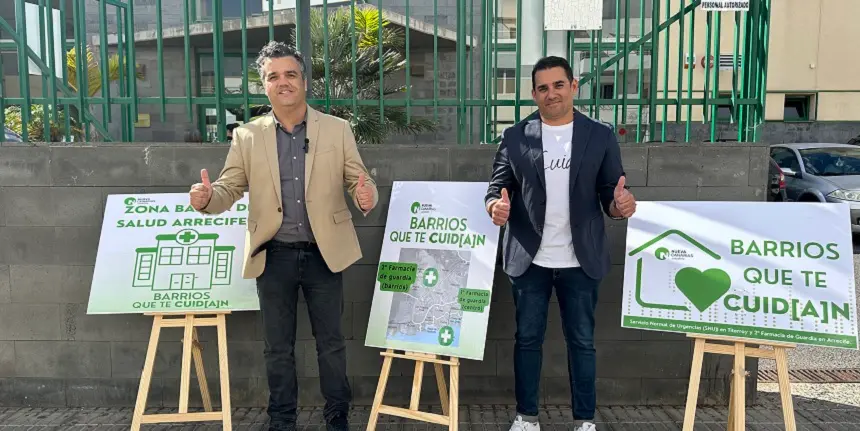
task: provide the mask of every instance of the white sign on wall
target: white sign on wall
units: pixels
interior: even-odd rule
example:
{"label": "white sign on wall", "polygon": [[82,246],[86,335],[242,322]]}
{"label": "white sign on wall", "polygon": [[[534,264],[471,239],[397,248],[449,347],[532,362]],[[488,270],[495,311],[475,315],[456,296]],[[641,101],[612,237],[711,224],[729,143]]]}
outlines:
{"label": "white sign on wall", "polygon": [[549,31],[600,30],[603,24],[603,0],[544,0],[544,30]]}
{"label": "white sign on wall", "polygon": [[848,205],[836,204],[753,202],[639,202],[636,213],[628,222],[622,315],[622,326],[632,328],[856,349],[858,332],[852,238]]}
{"label": "white sign on wall", "polygon": [[749,11],[750,0],[702,0],[701,4],[701,8],[706,11]]}

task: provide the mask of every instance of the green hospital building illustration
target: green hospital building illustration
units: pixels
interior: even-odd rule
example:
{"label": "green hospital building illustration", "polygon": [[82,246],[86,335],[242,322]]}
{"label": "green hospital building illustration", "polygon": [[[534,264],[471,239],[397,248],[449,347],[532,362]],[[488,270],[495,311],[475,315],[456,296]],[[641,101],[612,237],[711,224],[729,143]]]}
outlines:
{"label": "green hospital building illustration", "polygon": [[192,229],[185,229],[173,234],[156,235],[156,246],[137,248],[133,282],[133,286],[148,288],[154,291],[171,291],[210,290],[213,286],[230,284],[233,258],[235,246],[217,246],[218,234],[202,234]]}

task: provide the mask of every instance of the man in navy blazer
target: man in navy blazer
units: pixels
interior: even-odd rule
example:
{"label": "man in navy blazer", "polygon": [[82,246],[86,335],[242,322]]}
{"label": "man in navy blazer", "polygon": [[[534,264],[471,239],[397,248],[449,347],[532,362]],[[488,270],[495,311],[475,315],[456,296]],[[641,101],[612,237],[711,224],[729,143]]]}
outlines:
{"label": "man in navy blazer", "polygon": [[595,431],[594,416],[596,405],[595,380],[594,317],[599,285],[611,268],[603,214],[617,220],[629,217],[635,212],[635,199],[626,186],[619,146],[611,128],[574,110],[573,97],[577,87],[569,62],[559,57],[546,57],[536,63],[532,72],[532,94],[539,111],[505,130],[494,160],[491,179],[485,201],[487,210],[496,225],[505,226],[503,245],[503,269],[512,281],[517,324],[514,359],[517,412],[510,431],[537,431],[542,352],[549,303],[554,287],[558,298],[567,348],[573,411],[576,431]]}

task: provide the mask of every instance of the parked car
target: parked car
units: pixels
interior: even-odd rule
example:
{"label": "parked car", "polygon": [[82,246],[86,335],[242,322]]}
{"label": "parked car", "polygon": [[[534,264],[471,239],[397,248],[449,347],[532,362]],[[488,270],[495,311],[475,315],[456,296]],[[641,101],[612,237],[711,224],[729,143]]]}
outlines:
{"label": "parked car", "polygon": [[22,138],[16,133],[7,127],[4,126],[5,137],[4,138],[2,142],[23,142]]}
{"label": "parked car", "polygon": [[769,188],[767,198],[768,201],[777,202],[782,202],[787,201],[785,176],[776,161],[769,157]]}
{"label": "parked car", "polygon": [[811,143],[804,144],[795,143],[771,145],[770,150],[771,158],[777,163],[786,180],[786,200],[798,202],[821,202],[844,203],[850,205],[852,231],[860,234],[860,147],[846,144]]}

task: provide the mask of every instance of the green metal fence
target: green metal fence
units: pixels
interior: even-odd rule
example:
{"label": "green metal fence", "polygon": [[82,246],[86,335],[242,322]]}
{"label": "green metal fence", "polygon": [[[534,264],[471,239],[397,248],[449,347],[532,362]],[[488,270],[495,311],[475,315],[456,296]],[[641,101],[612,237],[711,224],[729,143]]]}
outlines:
{"label": "green metal fence", "polygon": [[[533,9],[535,0],[457,0],[453,65],[443,60],[440,34],[444,30],[441,0],[376,0],[373,11],[382,22],[394,7],[405,15],[404,44],[385,45],[387,26],[376,26],[375,47],[367,45],[367,8],[357,0],[334,6],[335,0],[321,0],[321,29],[314,31],[302,21],[310,15],[299,0],[293,35],[298,46],[323,50],[312,54],[322,62],[322,85],[315,88],[308,101],[323,111],[338,112],[367,127],[394,125],[399,132],[431,132],[442,116],[457,117],[452,139],[461,144],[497,142],[502,128],[517,121],[535,108],[530,96],[530,67],[524,57],[537,54],[524,45],[524,38],[539,38],[543,55],[564,46],[564,54],[576,68],[580,89],[576,102],[579,110],[613,125],[624,141],[689,140],[693,128],[707,127],[710,140],[717,140],[720,124],[731,124],[739,141],[756,141],[758,125],[763,122],[766,96],[770,0],[752,1],[749,12],[702,12],[699,0],[605,0],[605,7],[616,12],[604,18],[603,30],[548,32],[534,26],[534,14],[524,12],[524,4]],[[17,55],[18,96],[9,97],[8,78],[0,82],[0,120],[18,130],[24,140],[135,140],[135,122],[143,105],[156,105],[159,122],[167,121],[168,105],[183,105],[189,122],[200,123],[199,109],[215,106],[218,140],[226,140],[225,114],[231,108],[246,122],[267,99],[253,89],[254,72],[245,66],[239,92],[225,91],[224,55],[240,56],[243,65],[251,65],[258,47],[248,45],[250,15],[247,1],[240,1],[241,53],[225,54],[223,2],[214,0],[210,16],[200,18],[198,0],[155,0],[155,36],[156,72],[150,90],[156,94],[140,96],[136,49],[140,34],[135,32],[135,6],[129,0],[100,0],[97,7],[98,33],[87,32],[87,17],[97,13],[87,10],[87,0],[38,0],[38,22],[43,24],[38,53],[29,46],[24,24],[35,10],[23,0],[15,1],[15,21],[0,18],[0,48],[0,52]],[[432,96],[417,98],[413,87],[414,9],[432,7],[432,52]],[[165,68],[177,67],[175,58],[165,58],[164,9],[182,10],[185,96],[169,95],[165,88]],[[203,21],[209,24],[215,80],[210,92],[194,91],[193,77],[199,46],[192,45],[192,30]],[[348,52],[330,53],[337,45],[329,31],[338,13],[350,15]],[[351,93],[332,87],[344,57],[352,60]],[[402,56],[401,83],[390,83],[388,57]],[[453,95],[439,84],[442,71],[451,69],[457,75]],[[274,38],[280,12],[262,12],[268,21],[268,38]],[[40,91],[33,91],[32,71],[41,79]],[[378,74],[369,81],[367,64],[378,66]],[[60,46],[50,37],[59,28]],[[58,49],[62,52],[63,65],[54,60]],[[109,132],[110,125],[119,125],[116,137]],[[54,11],[59,9],[59,22],[54,22]],[[107,13],[117,18],[110,26]],[[373,95],[362,89],[373,85]]]}

